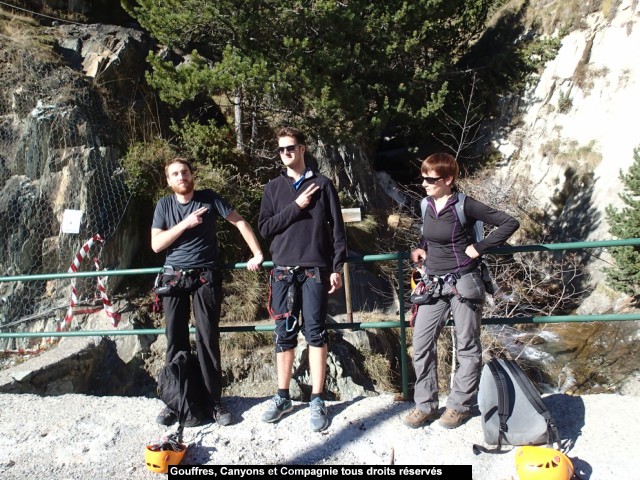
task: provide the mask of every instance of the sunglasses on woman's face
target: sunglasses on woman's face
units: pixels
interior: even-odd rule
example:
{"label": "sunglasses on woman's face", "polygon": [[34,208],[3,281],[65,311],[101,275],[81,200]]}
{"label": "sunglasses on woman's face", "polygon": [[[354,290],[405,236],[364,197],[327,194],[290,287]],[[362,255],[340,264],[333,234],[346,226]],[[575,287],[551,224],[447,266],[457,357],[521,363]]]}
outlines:
{"label": "sunglasses on woman's face", "polygon": [[428,184],[434,184],[438,181],[442,179],[444,177],[435,177],[425,176],[421,176],[422,182],[426,182]]}

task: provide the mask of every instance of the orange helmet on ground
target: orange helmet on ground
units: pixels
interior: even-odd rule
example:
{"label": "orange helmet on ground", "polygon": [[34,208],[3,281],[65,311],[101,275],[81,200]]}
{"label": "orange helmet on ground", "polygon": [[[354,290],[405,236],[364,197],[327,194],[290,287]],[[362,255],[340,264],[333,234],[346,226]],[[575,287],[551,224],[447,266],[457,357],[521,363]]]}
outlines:
{"label": "orange helmet on ground", "polygon": [[147,445],[145,449],[145,463],[147,468],[151,471],[157,473],[167,473],[169,465],[177,465],[181,463],[186,451],[186,446],[182,444],[180,446],[181,450],[174,450],[170,449],[166,450],[161,450],[161,445],[156,444],[154,445]]}
{"label": "orange helmet on ground", "polygon": [[535,446],[521,446],[516,451],[515,460],[517,473],[520,480],[570,480],[574,472],[574,468],[572,462],[566,455],[559,451],[551,448]]}

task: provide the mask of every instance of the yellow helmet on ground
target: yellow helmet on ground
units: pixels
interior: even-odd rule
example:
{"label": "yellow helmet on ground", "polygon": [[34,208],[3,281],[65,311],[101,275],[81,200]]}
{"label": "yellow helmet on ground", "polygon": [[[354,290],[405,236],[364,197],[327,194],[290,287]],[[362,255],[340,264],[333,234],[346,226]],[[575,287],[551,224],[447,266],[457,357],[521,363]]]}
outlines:
{"label": "yellow helmet on ground", "polygon": [[157,444],[153,445],[147,445],[145,449],[145,463],[147,468],[151,471],[157,473],[167,473],[169,465],[177,465],[181,463],[186,451],[186,446],[182,444],[180,446],[181,450],[174,450],[170,449],[166,450],[161,450],[162,446]]}
{"label": "yellow helmet on ground", "polygon": [[572,462],[566,455],[559,451],[551,448],[535,446],[523,446],[516,449],[515,462],[519,480],[570,480],[574,473],[574,468]]}

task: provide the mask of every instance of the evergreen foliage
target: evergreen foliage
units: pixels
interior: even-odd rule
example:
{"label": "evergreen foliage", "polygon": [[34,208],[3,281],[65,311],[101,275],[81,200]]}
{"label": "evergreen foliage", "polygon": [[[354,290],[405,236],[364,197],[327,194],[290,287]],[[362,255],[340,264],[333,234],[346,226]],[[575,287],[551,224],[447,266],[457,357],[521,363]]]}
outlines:
{"label": "evergreen foliage", "polygon": [[[212,98],[227,99],[227,115],[233,119],[233,102],[240,102],[243,129],[252,138],[242,147],[252,156],[251,145],[262,144],[255,140],[256,124],[275,126],[284,119],[323,139],[328,144],[347,142],[374,149],[382,132],[391,126],[400,127],[405,135],[424,134],[424,129],[445,103],[449,89],[448,77],[484,30],[489,16],[504,0],[428,0],[371,2],[367,0],[337,1],[225,0],[206,2],[199,0],[139,0],[122,2],[128,12],[160,42],[175,50],[189,52],[188,61],[180,64],[153,54],[148,58],[153,68],[148,80],[160,93],[162,99],[176,105],[195,98],[198,93],[206,92]],[[235,146],[233,137],[224,140]]]}
{"label": "evergreen foliage", "polygon": [[[525,35],[523,16],[529,2],[498,0],[333,1],[231,0],[120,0],[124,7],[163,47],[149,54],[148,83],[157,91],[161,100],[186,116],[170,118],[173,145],[181,153],[193,158],[201,180],[203,172],[216,172],[211,178],[226,174],[220,192],[243,214],[252,219],[257,209],[263,184],[280,166],[272,131],[285,122],[306,131],[311,143],[322,143],[324,148],[355,144],[373,159],[383,139],[394,139],[384,147],[391,148],[442,143],[439,148],[448,148],[435,133],[444,126],[459,144],[482,151],[460,137],[474,137],[480,121],[458,128],[469,102],[489,109],[500,94],[522,86],[524,79],[551,55],[554,47],[538,42],[535,34]],[[353,200],[345,189],[340,193],[344,206],[352,206]],[[137,176],[147,170],[149,163],[133,170]],[[478,120],[495,112],[479,111]]]}
{"label": "evergreen foliage", "polygon": [[[626,174],[620,173],[620,178],[625,188],[619,196],[626,206],[622,210],[618,210],[611,206],[606,207],[606,216],[610,226],[609,231],[613,236],[620,238],[640,238],[640,146],[634,150],[634,162]],[[616,266],[606,270],[611,286],[616,289],[631,295],[640,295],[640,246],[626,246],[611,248],[611,253],[616,262]]]}

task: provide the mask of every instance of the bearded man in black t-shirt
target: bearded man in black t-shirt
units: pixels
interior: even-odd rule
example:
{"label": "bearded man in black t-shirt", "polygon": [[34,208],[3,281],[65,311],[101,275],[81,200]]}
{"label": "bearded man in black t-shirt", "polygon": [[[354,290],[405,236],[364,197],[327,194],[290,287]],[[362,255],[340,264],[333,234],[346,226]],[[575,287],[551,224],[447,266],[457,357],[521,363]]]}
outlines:
{"label": "bearded man in black t-shirt", "polygon": [[[167,344],[166,363],[170,363],[179,351],[190,351],[189,322],[192,305],[196,328],[196,349],[206,392],[201,402],[207,409],[203,420],[210,418],[222,426],[233,423],[233,416],[221,402],[222,386],[221,358],[219,344],[219,325],[222,296],[222,277],[218,258],[216,224],[219,217],[235,225],[254,255],[247,263],[247,268],[253,271],[258,270],[264,258],[258,241],[249,223],[226,201],[211,189],[196,190],[192,165],[186,158],[173,158],[165,164],[165,173],[168,185],[175,193],[161,199],[155,209],[151,232],[151,245],[155,253],[167,250],[165,265],[167,271],[179,272],[182,289],[163,295],[163,309],[165,313]],[[171,425],[177,421],[176,414],[166,406],[157,418],[157,422],[164,425]]]}

